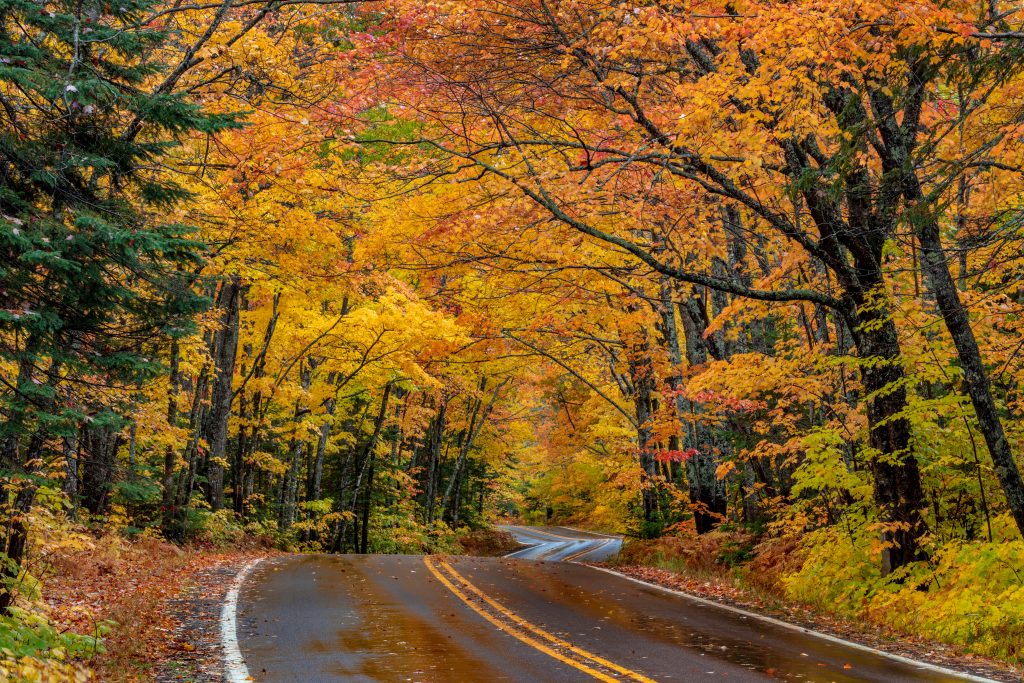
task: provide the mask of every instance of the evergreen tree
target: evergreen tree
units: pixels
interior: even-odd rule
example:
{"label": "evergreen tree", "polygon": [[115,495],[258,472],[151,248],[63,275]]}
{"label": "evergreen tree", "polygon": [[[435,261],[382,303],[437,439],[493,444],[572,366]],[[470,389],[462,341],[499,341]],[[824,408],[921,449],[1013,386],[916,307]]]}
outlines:
{"label": "evergreen tree", "polygon": [[4,565],[0,611],[11,605],[28,534],[25,519],[49,462],[62,456],[61,440],[75,439],[81,429],[106,430],[118,427],[121,419],[110,395],[159,374],[158,345],[187,331],[191,318],[208,303],[191,286],[200,269],[203,245],[192,239],[184,226],[160,223],[154,216],[185,194],[157,165],[161,158],[182,136],[237,125],[232,118],[212,115],[160,85],[165,68],[153,58],[169,37],[146,18],[154,6],[147,0],[55,0],[0,0],[0,369],[0,557]]}

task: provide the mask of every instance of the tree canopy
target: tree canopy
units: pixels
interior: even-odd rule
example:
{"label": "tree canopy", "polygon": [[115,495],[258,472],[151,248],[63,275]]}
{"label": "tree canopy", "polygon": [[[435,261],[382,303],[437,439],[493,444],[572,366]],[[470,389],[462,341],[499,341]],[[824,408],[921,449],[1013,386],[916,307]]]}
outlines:
{"label": "tree canopy", "polygon": [[167,3],[156,0],[0,0],[0,470],[1,610],[15,604],[29,579],[34,520],[41,510],[183,543],[217,531],[269,535],[286,547],[328,552],[427,552],[451,549],[458,528],[483,526],[500,516],[579,522],[645,539],[744,528],[765,541],[792,540],[804,561],[788,580],[792,595],[807,597],[816,581],[837,604],[906,592],[1024,562],[1024,393],[1021,197],[1024,190],[1024,19],[1015,3],[956,0],[763,1],[419,0]]}

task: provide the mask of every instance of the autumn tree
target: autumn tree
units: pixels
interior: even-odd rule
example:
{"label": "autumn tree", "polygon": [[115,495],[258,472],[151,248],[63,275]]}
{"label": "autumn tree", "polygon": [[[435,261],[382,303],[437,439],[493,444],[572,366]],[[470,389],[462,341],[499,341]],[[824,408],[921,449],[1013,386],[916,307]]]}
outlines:
{"label": "autumn tree", "polygon": [[[634,7],[590,3],[476,4],[457,13],[410,7],[408,12],[430,26],[431,41],[408,40],[398,57],[410,86],[394,95],[425,122],[427,134],[418,140],[452,159],[446,173],[484,174],[513,188],[563,224],[675,281],[744,299],[814,307],[835,314],[833,335],[848,334],[859,356],[875,494],[886,528],[885,566],[895,569],[919,557],[918,540],[924,532],[924,496],[908,413],[907,381],[886,256],[894,241],[913,235],[924,249],[927,278],[964,364],[966,387],[984,431],[1010,510],[1019,518],[1020,477],[1002,434],[980,357],[939,244],[942,212],[967,168],[979,161],[991,171],[990,152],[1006,143],[1006,130],[980,125],[991,133],[954,150],[947,143],[951,133],[970,120],[999,119],[997,87],[1015,72],[1007,60],[987,51],[987,26],[1001,17],[977,14],[976,5],[929,5],[917,14],[901,13],[897,4],[804,6],[751,3],[695,8],[657,3]],[[707,238],[728,254],[727,230],[759,246],[733,272],[693,256]],[[940,94],[945,88],[975,95],[952,105]],[[758,259],[768,270],[755,279],[748,266]]]}
{"label": "autumn tree", "polygon": [[3,123],[0,184],[3,250],[1,327],[4,386],[2,393],[2,507],[9,522],[3,525],[4,582],[0,592],[0,608],[9,608],[27,541],[25,518],[47,466],[65,454],[60,441],[77,442],[86,459],[81,492],[90,508],[100,511],[109,493],[111,454],[117,451],[128,389],[163,373],[157,357],[169,340],[188,333],[192,319],[207,303],[192,288],[203,250],[187,228],[160,220],[155,213],[186,196],[178,184],[151,170],[179,137],[194,131],[215,132],[234,125],[232,117],[209,114],[182,96],[148,92],[144,83],[161,68],[147,59],[150,53],[168,40],[167,33],[138,24],[154,6],[134,1],[114,9],[100,2],[60,2],[44,13],[33,3],[6,3],[2,9],[0,89]]}

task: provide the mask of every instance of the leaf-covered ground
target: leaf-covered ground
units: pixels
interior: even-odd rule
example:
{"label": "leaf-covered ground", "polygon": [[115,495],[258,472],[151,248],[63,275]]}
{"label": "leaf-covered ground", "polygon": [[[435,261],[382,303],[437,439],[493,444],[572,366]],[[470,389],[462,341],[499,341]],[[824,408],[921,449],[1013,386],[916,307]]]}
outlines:
{"label": "leaf-covered ground", "polygon": [[198,546],[182,548],[150,538],[129,542],[115,536],[105,536],[86,549],[57,554],[49,559],[54,573],[46,578],[43,595],[52,619],[59,629],[87,633],[102,625],[104,647],[87,662],[99,681],[121,683],[140,681],[219,681],[221,668],[216,629],[222,599],[239,567],[254,557],[268,555],[266,549],[220,549]]}

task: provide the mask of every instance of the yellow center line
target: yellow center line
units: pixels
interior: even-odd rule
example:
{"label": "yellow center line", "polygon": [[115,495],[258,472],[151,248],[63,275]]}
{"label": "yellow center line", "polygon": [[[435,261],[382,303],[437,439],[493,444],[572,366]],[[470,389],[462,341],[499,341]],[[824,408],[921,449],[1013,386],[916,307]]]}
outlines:
{"label": "yellow center line", "polygon": [[[604,667],[638,683],[657,683],[651,679],[639,673],[616,664],[570,643],[525,620],[485,594],[456,571],[446,562],[442,560],[438,563],[467,590],[482,600],[502,616],[524,630],[537,636],[594,664]],[[604,681],[614,681],[618,680],[558,653],[542,643],[498,620],[475,604],[457,587],[452,584],[434,565],[434,560],[425,556],[424,561],[430,571],[459,598],[478,613],[500,629],[537,649],[594,677]]]}
{"label": "yellow center line", "polygon": [[609,544],[613,539],[608,539],[593,547],[588,547],[563,559],[562,561],[571,561],[597,550]]}
{"label": "yellow center line", "polygon": [[527,621],[488,596],[471,583],[450,566],[446,561],[440,560],[441,565],[452,575],[458,579],[463,586],[504,616],[523,628],[545,639],[558,646],[630,678],[643,683],[655,683],[653,680],[629,669],[620,666],[574,645]]}
{"label": "yellow center line", "polygon": [[458,588],[447,579],[433,564],[428,557],[424,557],[425,564],[431,573],[456,596],[477,613],[497,628],[539,651],[551,657],[606,683],[616,683],[616,679],[574,660],[568,658],[528,635],[503,623],[475,604]]}

